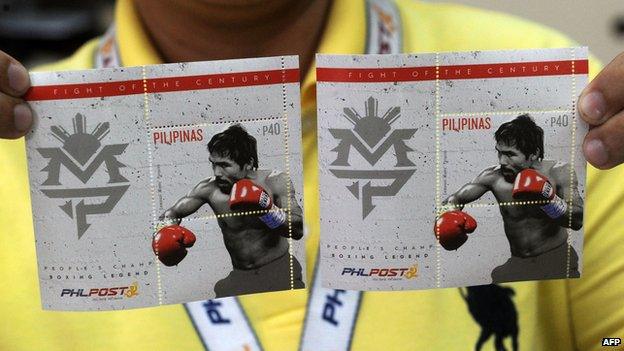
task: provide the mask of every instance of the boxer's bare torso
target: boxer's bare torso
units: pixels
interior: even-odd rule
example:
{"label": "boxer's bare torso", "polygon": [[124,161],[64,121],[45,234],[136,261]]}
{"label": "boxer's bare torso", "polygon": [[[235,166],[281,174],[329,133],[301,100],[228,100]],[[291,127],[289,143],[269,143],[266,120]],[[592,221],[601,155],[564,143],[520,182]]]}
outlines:
{"label": "boxer's bare torso", "polygon": [[[472,182],[465,185],[457,192],[446,199],[444,203],[455,204],[460,206],[476,200],[488,191],[492,192],[499,204],[499,209],[503,219],[505,234],[509,241],[512,255],[519,257],[528,257],[540,255],[565,243],[567,239],[567,232],[561,221],[568,221],[568,216],[559,220],[554,220],[547,216],[540,207],[546,203],[518,205],[510,204],[519,202],[513,199],[512,195],[513,183],[506,180],[501,171],[500,166],[492,166],[482,171]],[[576,185],[570,186],[570,170],[569,165],[560,163],[550,160],[543,160],[534,164],[533,168],[547,177],[556,190],[557,195],[564,199],[568,199],[565,188],[572,188],[575,202],[582,201],[576,190]],[[581,202],[574,205],[582,206]]]}
{"label": "boxer's bare torso", "polygon": [[[258,217],[258,213],[250,215],[235,215],[224,217],[219,216],[217,220],[222,232],[225,245],[230,255],[234,268],[243,269],[251,269],[260,267],[282,256],[288,252],[288,239],[268,228]],[[192,191],[192,198],[196,200],[192,205],[198,209],[198,202],[210,205],[216,215],[232,213],[228,203],[230,196],[229,192],[225,194],[212,176],[198,183]],[[276,183],[279,179],[281,174],[277,172],[271,172],[267,170],[255,170],[248,173],[246,177],[265,189],[273,199],[276,206],[285,208],[282,203],[286,201],[280,193],[274,190],[281,187]],[[190,208],[185,209],[184,197],[164,215],[173,219],[174,214],[193,209]]]}

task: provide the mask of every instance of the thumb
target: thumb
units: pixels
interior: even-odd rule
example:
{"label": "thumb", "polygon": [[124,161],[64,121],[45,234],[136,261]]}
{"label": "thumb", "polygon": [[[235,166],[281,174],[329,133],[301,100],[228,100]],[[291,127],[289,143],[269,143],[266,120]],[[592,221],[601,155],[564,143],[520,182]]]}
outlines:
{"label": "thumb", "polygon": [[590,125],[590,130],[583,143],[583,151],[588,162],[600,169],[606,169],[614,167],[624,162],[624,53],[619,55],[604,68],[598,75],[583,91],[579,99],[578,106],[579,113],[585,122]]}

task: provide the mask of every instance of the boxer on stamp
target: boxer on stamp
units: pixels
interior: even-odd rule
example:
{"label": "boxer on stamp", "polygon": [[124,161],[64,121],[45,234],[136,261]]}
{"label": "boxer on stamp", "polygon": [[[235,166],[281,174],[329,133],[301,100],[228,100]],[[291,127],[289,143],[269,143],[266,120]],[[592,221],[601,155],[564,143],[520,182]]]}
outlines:
{"label": "boxer on stamp", "polygon": [[[498,154],[499,164],[485,169],[472,181],[444,200],[443,204],[456,209],[444,213],[437,219],[435,230],[441,244],[446,250],[455,250],[467,240],[467,234],[473,232],[477,226],[476,220],[468,214],[462,211],[464,205],[478,199],[490,190],[499,203],[530,201],[534,203],[523,205],[500,205],[499,209],[504,223],[504,231],[509,242],[512,257],[505,263],[492,271],[493,282],[534,279],[562,278],[567,276],[569,268],[569,277],[579,277],[578,264],[578,257],[574,249],[570,247],[569,266],[568,262],[567,227],[577,231],[582,227],[583,213],[583,201],[578,192],[576,175],[569,164],[544,159],[543,129],[536,124],[530,116],[525,114],[501,125],[495,133],[496,147]],[[571,207],[567,201],[571,198]]]}
{"label": "boxer on stamp", "polygon": [[[181,219],[195,213],[203,204],[208,204],[217,215],[235,212],[253,212],[248,215],[237,215],[217,218],[234,270],[225,278],[215,284],[216,297],[220,297],[258,292],[289,289],[291,285],[290,263],[288,237],[298,240],[303,236],[302,210],[299,206],[292,190],[290,194],[290,231],[288,220],[288,177],[282,172],[258,169],[256,140],[240,124],[234,124],[224,131],[213,136],[208,145],[214,176],[202,180],[185,196],[180,199],[160,216],[161,220],[172,225],[162,228],[154,238],[153,247],[162,263],[169,266],[178,264],[186,255],[186,248],[192,246],[195,240],[194,234],[179,225]],[[300,264],[293,255],[293,270],[294,288],[304,288]]]}

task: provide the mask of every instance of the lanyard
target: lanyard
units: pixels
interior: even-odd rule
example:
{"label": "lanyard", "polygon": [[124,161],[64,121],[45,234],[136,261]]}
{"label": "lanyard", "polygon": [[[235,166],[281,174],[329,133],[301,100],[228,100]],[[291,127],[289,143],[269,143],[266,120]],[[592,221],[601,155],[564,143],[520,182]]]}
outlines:
{"label": "lanyard", "polygon": [[[308,298],[305,318],[299,347],[299,351],[332,350],[350,350],[362,298],[363,292],[324,288],[321,286],[320,271],[317,263]],[[240,350],[247,351],[262,351],[263,349],[247,316],[236,296],[218,299],[192,302],[183,304],[205,348],[212,351]],[[385,54],[400,53],[402,49],[401,21],[399,12],[392,0],[365,0],[367,28],[366,54]],[[114,23],[101,38],[94,60],[94,67],[101,68],[122,67],[115,31]]]}
{"label": "lanyard", "polygon": [[357,319],[363,294],[361,291],[356,291],[322,288],[318,259],[306,308],[306,313],[299,347],[299,351],[334,350],[350,350],[353,334]]}
{"label": "lanyard", "polygon": [[94,68],[114,68],[121,67],[122,65],[118,49],[118,46],[115,34],[116,30],[114,22],[108,29],[101,39],[98,46],[97,51],[94,57]]}
{"label": "lanyard", "polygon": [[[361,291],[353,291],[325,288],[321,287],[320,271],[318,261],[319,254],[317,254],[315,273],[309,294],[299,351],[334,350],[350,350],[363,294]],[[366,54],[381,54],[400,53],[402,49],[401,28],[401,21],[398,10],[393,2],[388,0],[366,0],[367,37],[366,42]]]}

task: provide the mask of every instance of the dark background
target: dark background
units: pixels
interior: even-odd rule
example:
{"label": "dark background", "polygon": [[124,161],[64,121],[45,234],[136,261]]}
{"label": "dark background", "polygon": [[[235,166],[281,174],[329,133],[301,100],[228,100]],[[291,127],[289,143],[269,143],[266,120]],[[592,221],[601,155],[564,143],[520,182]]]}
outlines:
{"label": "dark background", "polygon": [[68,56],[88,40],[105,32],[113,16],[114,0],[96,0],[84,1],[70,0],[60,1],[38,0],[0,0],[0,50],[4,51],[20,61],[30,68],[39,64],[55,61]]}

